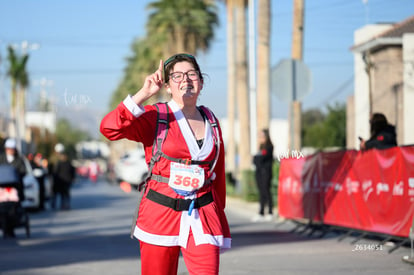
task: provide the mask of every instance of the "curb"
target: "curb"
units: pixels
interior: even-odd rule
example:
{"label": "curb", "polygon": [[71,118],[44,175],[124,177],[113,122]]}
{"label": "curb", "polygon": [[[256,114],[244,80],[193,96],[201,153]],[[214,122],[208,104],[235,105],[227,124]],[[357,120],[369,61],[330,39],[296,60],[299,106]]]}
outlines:
{"label": "curb", "polygon": [[[226,199],[226,210],[230,211],[240,216],[242,216],[250,220],[254,217],[258,215],[259,209],[259,202],[252,202],[244,200],[240,198],[231,196],[227,196]],[[273,221],[279,221],[281,220],[279,216],[278,217],[277,207],[274,207],[273,212]]]}

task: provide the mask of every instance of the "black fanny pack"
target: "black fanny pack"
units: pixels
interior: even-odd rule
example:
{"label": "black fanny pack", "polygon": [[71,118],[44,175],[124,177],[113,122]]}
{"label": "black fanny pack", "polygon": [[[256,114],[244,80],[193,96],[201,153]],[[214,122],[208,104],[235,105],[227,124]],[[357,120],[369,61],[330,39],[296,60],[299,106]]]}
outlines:
{"label": "black fanny pack", "polygon": [[200,208],[213,202],[213,197],[211,191],[198,198],[194,199],[177,199],[169,197],[153,190],[150,188],[146,197],[150,200],[159,204],[170,208],[176,211],[188,211],[191,205],[194,201],[193,208],[195,209]]}

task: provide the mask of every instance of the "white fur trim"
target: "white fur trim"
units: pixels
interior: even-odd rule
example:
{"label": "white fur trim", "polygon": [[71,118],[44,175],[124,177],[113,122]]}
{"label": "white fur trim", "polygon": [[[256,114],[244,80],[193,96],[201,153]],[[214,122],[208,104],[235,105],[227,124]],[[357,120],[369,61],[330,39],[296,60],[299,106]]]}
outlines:
{"label": "white fur trim", "polygon": [[202,160],[208,157],[212,150],[213,150],[214,142],[212,134],[210,125],[208,121],[206,121],[205,126],[205,133],[204,140],[203,144],[201,148],[199,147],[188,123],[184,115],[178,105],[175,101],[171,100],[168,104],[172,110],[180,128],[190,152],[191,156],[193,160]]}
{"label": "white fur trim", "polygon": [[138,105],[135,103],[130,95],[129,95],[124,99],[123,103],[128,110],[132,113],[134,117],[138,117],[144,113],[145,111],[145,110],[142,105]]}
{"label": "white fur trim", "polygon": [[[138,240],[148,243],[156,245],[165,246],[180,246],[186,248],[187,244],[189,232],[189,227],[187,228],[183,227],[183,223],[181,223],[180,234],[179,236],[175,236],[159,235],[149,233],[144,231],[137,226],[135,226],[134,235]],[[193,230],[193,234],[196,245],[205,244],[211,244],[220,247],[222,252],[227,249],[231,248],[231,238],[225,238],[221,235],[214,236],[209,234],[204,234],[201,232]],[[189,215],[186,213],[187,217]],[[198,234],[201,233],[201,235]]]}
{"label": "white fur trim", "polygon": [[156,245],[167,246],[177,246],[178,242],[179,236],[158,235],[153,234],[146,232],[142,230],[137,226],[135,226],[134,235],[136,238],[144,242]]}

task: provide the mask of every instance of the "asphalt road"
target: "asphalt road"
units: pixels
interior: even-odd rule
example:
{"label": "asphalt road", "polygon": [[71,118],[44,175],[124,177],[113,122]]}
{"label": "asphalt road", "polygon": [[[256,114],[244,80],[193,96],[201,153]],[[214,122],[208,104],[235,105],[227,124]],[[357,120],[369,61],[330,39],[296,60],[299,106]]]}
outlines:
{"label": "asphalt road", "polygon": [[[136,192],[125,193],[117,186],[100,181],[96,184],[85,181],[78,181],[72,189],[72,211],[56,211],[48,210],[36,213],[30,213],[31,237],[27,239],[24,228],[16,229],[17,239],[0,239],[0,275],[15,275],[28,274],[33,275],[118,274],[140,274],[139,242],[130,239],[129,234],[132,215],[136,201]],[[410,246],[403,246],[390,253],[390,244],[379,245],[379,240],[367,238],[351,243],[357,238],[352,235],[341,240],[340,232],[331,232],[322,237],[295,232],[296,224],[289,221],[276,220],[272,222],[260,223],[253,223],[249,220],[256,213],[257,205],[232,198],[228,198],[227,212],[231,228],[233,248],[221,254],[220,274],[375,274],[414,274],[414,266],[403,262],[402,257],[411,253]],[[188,274],[181,257],[178,274]]]}

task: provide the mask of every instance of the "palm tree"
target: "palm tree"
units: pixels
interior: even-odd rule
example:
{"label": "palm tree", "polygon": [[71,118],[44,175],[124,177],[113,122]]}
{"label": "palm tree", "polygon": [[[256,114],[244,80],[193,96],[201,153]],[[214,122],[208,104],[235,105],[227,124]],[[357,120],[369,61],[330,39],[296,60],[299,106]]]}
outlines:
{"label": "palm tree", "polygon": [[228,72],[228,78],[227,113],[228,113],[227,118],[228,123],[227,127],[228,131],[228,136],[226,152],[226,167],[229,172],[236,173],[236,155],[235,128],[235,113],[236,99],[235,72],[236,68],[235,63],[235,57],[234,53],[235,45],[233,37],[234,37],[234,0],[226,0],[227,10],[227,50]]}
{"label": "palm tree", "polygon": [[259,0],[258,5],[258,13],[257,20],[258,38],[257,53],[258,57],[257,62],[257,128],[259,130],[270,127],[270,41],[270,20],[271,0]]}
{"label": "palm tree", "polygon": [[250,169],[251,165],[250,138],[249,108],[248,95],[247,61],[246,31],[246,12],[247,0],[234,0],[234,4],[236,13],[236,85],[237,94],[238,113],[240,141],[239,142],[239,167],[241,171]]}
{"label": "palm tree", "polygon": [[[214,26],[218,24],[218,18],[216,12],[216,7],[213,1],[203,0],[179,0],[175,1],[162,0],[148,4],[148,7],[151,11],[147,25],[148,37],[136,40],[132,46],[132,56],[127,59],[127,66],[125,70],[123,79],[112,96],[110,105],[113,109],[128,94],[136,91],[137,87],[141,87],[144,80],[145,76],[154,71],[154,64],[158,64],[160,57],[164,56],[169,56],[178,52],[183,52],[196,53],[198,49],[205,51],[209,48],[214,32],[213,33]],[[160,93],[160,98],[164,95]]]}
{"label": "palm tree", "polygon": [[158,64],[162,52],[160,47],[157,47],[158,43],[156,41],[152,41],[154,36],[150,38],[146,39],[138,39],[134,41],[131,47],[132,51],[132,55],[126,59],[127,63],[122,80],[113,94],[110,103],[110,108],[113,109],[128,95],[136,91],[138,87],[142,87],[145,76],[154,71],[154,64]]}
{"label": "palm tree", "polygon": [[20,137],[23,133],[24,129],[25,103],[25,90],[29,84],[28,74],[26,70],[26,65],[29,57],[26,53],[22,56],[18,56],[10,45],[8,48],[8,54],[9,68],[7,73],[11,80],[11,114],[10,114],[12,122],[11,124],[10,135]]}
{"label": "palm tree", "polygon": [[166,56],[179,52],[187,52],[195,54],[197,50],[206,51],[209,47],[214,35],[213,29],[218,23],[218,19],[215,6],[214,1],[198,0],[177,0],[173,1],[167,0],[159,0],[148,5],[148,9],[151,11],[147,25],[147,31],[149,35],[157,34],[160,41],[163,46],[163,51]]}

